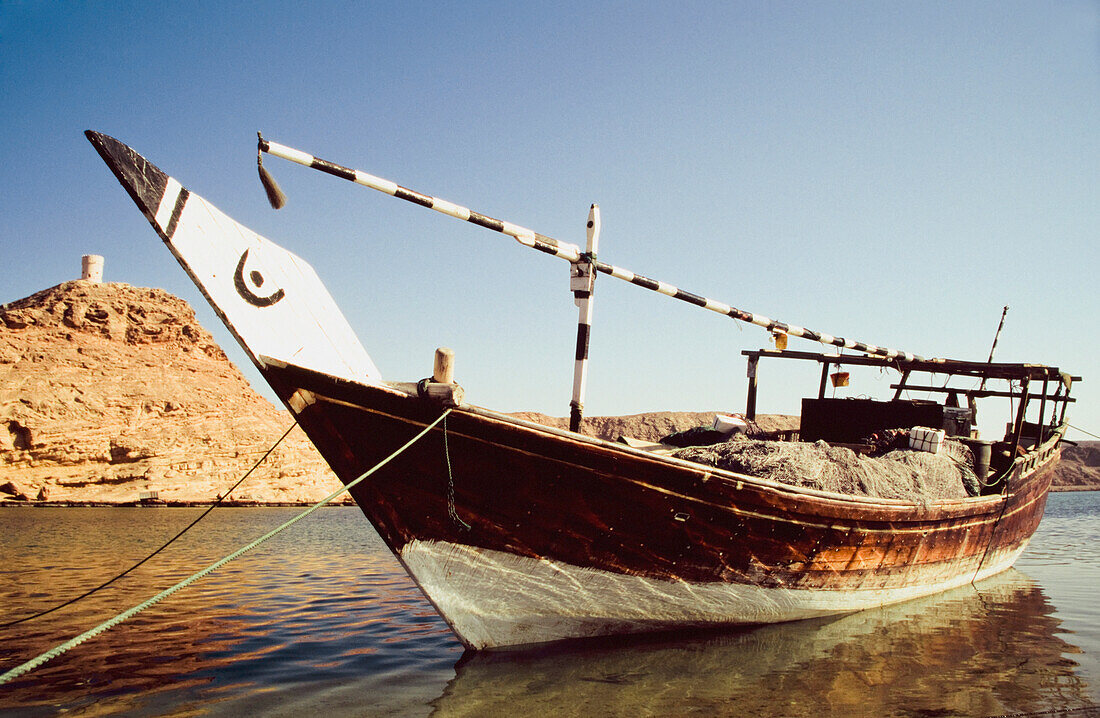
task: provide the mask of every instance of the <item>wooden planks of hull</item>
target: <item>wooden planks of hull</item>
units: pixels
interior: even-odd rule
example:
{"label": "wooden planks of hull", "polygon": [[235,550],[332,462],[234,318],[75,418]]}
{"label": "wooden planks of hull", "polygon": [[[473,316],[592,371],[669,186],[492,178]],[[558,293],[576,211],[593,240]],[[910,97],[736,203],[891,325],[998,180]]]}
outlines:
{"label": "wooden planks of hull", "polygon": [[[1025,546],[1041,517],[1057,452],[1045,451],[1046,461],[1018,461],[1007,500],[994,496],[922,505],[801,490],[708,467],[649,455],[613,444],[530,425],[484,411],[458,410],[446,419],[446,445],[441,428],[352,491],[364,513],[466,644],[480,648],[581,636],[649,630],[665,626],[782,621],[891,603],[950,588],[1008,568]],[[343,481],[352,480],[441,413],[436,405],[382,388],[342,381],[295,367],[269,366],[264,373],[285,398],[304,388],[316,398],[297,415],[300,423]],[[499,594],[514,597],[505,605],[492,599]]]}

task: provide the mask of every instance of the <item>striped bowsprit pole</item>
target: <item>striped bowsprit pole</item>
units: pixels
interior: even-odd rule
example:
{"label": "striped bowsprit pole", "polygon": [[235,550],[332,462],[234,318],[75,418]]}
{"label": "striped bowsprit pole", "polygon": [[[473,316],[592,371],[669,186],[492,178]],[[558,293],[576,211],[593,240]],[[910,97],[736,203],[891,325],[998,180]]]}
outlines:
{"label": "striped bowsprit pole", "polygon": [[[403,187],[394,182],[324,160],[304,152],[261,138],[258,146],[262,152],[324,172],[436,211],[513,237],[523,245],[574,263],[581,261],[584,254],[577,245],[560,241],[515,224],[488,216],[459,205]],[[925,358],[912,353],[848,339],[775,320],[763,315],[751,313],[607,263],[594,261],[593,265],[596,271],[737,320],[763,327],[774,334],[781,333],[867,354],[902,361],[921,361]]]}

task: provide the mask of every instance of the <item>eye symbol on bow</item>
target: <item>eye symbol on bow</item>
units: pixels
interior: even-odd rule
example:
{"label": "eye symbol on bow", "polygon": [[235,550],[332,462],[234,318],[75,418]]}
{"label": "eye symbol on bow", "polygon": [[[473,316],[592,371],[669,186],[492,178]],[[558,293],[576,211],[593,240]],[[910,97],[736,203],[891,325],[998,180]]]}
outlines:
{"label": "eye symbol on bow", "polygon": [[254,270],[248,273],[248,282],[245,278],[244,270],[250,250],[245,250],[238,262],[234,275],[234,285],[239,295],[248,302],[258,308],[270,307],[285,297],[284,289],[280,288],[266,296],[258,295],[249,285],[249,281],[257,289],[261,288],[265,281],[261,272]]}

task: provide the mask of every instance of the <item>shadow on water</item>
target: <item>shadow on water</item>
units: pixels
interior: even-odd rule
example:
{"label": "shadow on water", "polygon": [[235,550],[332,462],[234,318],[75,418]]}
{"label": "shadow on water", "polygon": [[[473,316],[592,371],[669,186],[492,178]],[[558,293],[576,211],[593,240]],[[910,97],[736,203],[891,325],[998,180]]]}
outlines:
{"label": "shadow on water", "polygon": [[496,652],[464,655],[456,667],[457,674],[434,704],[434,716],[535,715],[573,716],[606,715],[761,715],[986,716],[1079,708],[1086,712],[1091,705],[1088,687],[1074,672],[1074,662],[1065,656],[1079,650],[1056,635],[1059,623],[1040,588],[1023,573],[1011,571],[972,587],[968,586],[943,595],[841,617],[686,637],[663,636],[641,640],[575,644],[522,653]]}

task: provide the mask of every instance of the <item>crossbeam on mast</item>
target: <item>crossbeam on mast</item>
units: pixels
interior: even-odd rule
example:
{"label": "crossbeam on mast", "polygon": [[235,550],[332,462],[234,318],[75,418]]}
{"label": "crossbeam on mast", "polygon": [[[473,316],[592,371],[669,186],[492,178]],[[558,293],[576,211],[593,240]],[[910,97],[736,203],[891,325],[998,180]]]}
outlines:
{"label": "crossbeam on mast", "polygon": [[[260,136],[259,151],[356,183],[467,222],[511,236],[525,246],[575,263],[581,260],[582,253],[578,245],[560,241],[516,224],[491,217],[439,198],[424,194],[362,171],[349,168],[265,139]],[[923,357],[908,352],[848,339],[772,319],[766,316],[741,310],[729,305],[607,263],[597,261],[592,264],[596,271],[737,320],[762,327],[773,333],[781,333],[901,362],[924,361]]]}

